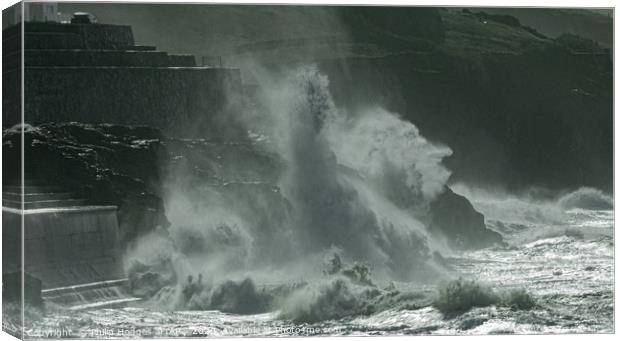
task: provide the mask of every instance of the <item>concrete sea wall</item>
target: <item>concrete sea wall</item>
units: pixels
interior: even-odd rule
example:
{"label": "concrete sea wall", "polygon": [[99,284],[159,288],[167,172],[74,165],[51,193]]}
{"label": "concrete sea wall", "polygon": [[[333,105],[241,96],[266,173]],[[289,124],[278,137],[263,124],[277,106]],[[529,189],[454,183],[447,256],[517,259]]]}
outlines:
{"label": "concrete sea wall", "polygon": [[[24,227],[23,243],[24,249],[24,272],[42,281],[42,288],[46,289],[123,278],[122,264],[118,247],[118,225],[115,206],[109,206],[87,207],[76,207],[41,209],[23,211]],[[21,211],[3,207],[3,237],[8,250],[4,250],[9,257],[5,261],[8,270],[17,268],[19,271],[19,260],[21,256]]]}
{"label": "concrete sea wall", "polygon": [[239,100],[235,98],[242,92],[239,69],[188,68],[180,67],[28,67],[25,71],[25,122],[32,124],[73,121],[89,123],[110,123],[134,125],[147,125],[156,127],[173,136],[205,136],[218,122],[218,118],[232,108]]}

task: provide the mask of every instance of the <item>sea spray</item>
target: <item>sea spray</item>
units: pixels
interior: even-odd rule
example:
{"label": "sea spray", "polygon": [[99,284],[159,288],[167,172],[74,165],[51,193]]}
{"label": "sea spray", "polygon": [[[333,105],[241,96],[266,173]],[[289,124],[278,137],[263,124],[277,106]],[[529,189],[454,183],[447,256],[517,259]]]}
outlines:
{"label": "sea spray", "polygon": [[[416,127],[393,116],[388,117],[388,125],[379,125],[379,131],[368,129],[377,122],[363,120],[373,115],[367,114],[356,117],[336,108],[329,92],[327,79],[313,67],[299,69],[290,82],[293,86],[287,89],[296,93],[285,111],[289,113],[289,128],[280,134],[288,134],[289,138],[282,139],[290,143],[283,147],[283,155],[290,158],[290,166],[282,177],[281,186],[286,197],[292,202],[294,210],[295,228],[307,242],[305,246],[311,249],[326,248],[335,245],[342,247],[345,257],[351,260],[367,261],[379,268],[387,267],[386,276],[413,277],[412,270],[422,271],[428,263],[429,249],[436,250],[423,225],[415,218],[412,206],[421,206],[441,190],[449,173],[441,166],[432,176],[427,168],[422,172],[415,168],[425,168],[419,164],[435,156],[434,162],[429,162],[430,167],[450,152],[423,151],[434,148],[418,135]],[[377,140],[378,135],[393,135],[398,124],[405,125],[405,131],[399,131],[397,136]],[[420,157],[405,157],[407,148],[420,149]],[[400,198],[408,195],[409,202],[418,204],[401,207]],[[390,197],[393,188],[399,188],[401,195],[397,197]],[[378,110],[374,115],[382,119],[390,114]],[[388,153],[393,146],[396,154]],[[351,125],[342,122],[359,122]],[[347,140],[339,140],[336,136],[343,137]]]}
{"label": "sea spray", "polygon": [[558,204],[565,209],[571,209],[602,210],[613,210],[613,198],[609,195],[598,189],[586,187],[582,187],[574,191],[565,194],[558,198]]}
{"label": "sea spray", "polygon": [[346,265],[341,264],[338,256],[334,255],[325,272],[325,277],[299,286],[286,295],[281,296],[275,301],[279,311],[279,318],[297,323],[314,323],[327,320],[334,320],[346,318],[353,318],[360,315],[369,315],[388,310],[414,310],[429,306],[432,301],[432,293],[424,290],[398,290],[392,281],[385,289],[375,285],[369,269],[364,265],[357,263]]}
{"label": "sea spray", "polygon": [[354,115],[331,115],[324,133],[339,163],[356,170],[368,181],[374,181],[380,191],[401,207],[414,206],[431,201],[441,192],[450,176],[450,172],[441,164],[442,160],[452,154],[451,148],[431,143],[423,137],[414,125],[400,118],[397,114],[391,113],[379,107],[366,109]]}
{"label": "sea spray", "polygon": [[[146,237],[128,254],[127,263],[136,260],[151,267],[149,271],[143,272],[135,279],[154,277],[152,272],[169,271],[160,278],[175,279],[177,283],[166,285],[155,294],[165,307],[176,309],[220,309],[247,311],[227,299],[237,294],[245,297],[258,290],[256,283],[299,283],[305,280],[323,282],[321,269],[317,265],[327,250],[338,249],[343,262],[367,264],[379,282],[393,279],[429,282],[442,275],[442,267],[436,264],[433,256],[446,250],[446,246],[431,236],[423,222],[428,205],[443,189],[450,173],[440,162],[451,153],[449,148],[428,142],[414,125],[380,108],[371,108],[358,112],[347,112],[336,108],[329,92],[329,81],[314,67],[304,67],[291,72],[285,79],[265,80],[261,96],[263,120],[247,130],[260,131],[263,137],[246,146],[218,145],[203,141],[173,141],[176,156],[168,169],[165,204],[167,215],[172,224],[166,235]],[[204,288],[186,298],[183,293],[191,275],[194,282],[202,275]],[[221,304],[213,303],[216,291],[226,298]],[[167,251],[167,257],[153,254],[153,248]],[[164,260],[172,269],[154,265]],[[261,172],[249,172],[246,167],[265,170]],[[355,295],[360,283],[353,283]],[[344,294],[348,290],[341,286],[339,292]],[[152,293],[156,288],[149,288],[143,292]],[[268,309],[269,304],[261,304],[261,309]],[[341,274],[349,284],[352,279]],[[256,167],[265,162],[270,166]],[[219,162],[227,158],[226,166]]]}
{"label": "sea spray", "polygon": [[502,191],[489,189],[471,187],[464,183],[452,184],[451,188],[457,193],[466,196],[471,202],[474,207],[483,214],[487,220],[494,220],[506,223],[525,225],[538,224],[556,224],[565,221],[567,217],[564,211],[556,202],[524,193],[522,195],[508,194]]}
{"label": "sea spray", "polygon": [[264,312],[270,310],[273,297],[263,290],[258,289],[253,281],[249,277],[239,281],[227,280],[220,283],[211,288],[206,290],[197,283],[194,287],[190,287],[187,299],[187,305],[189,309],[198,310],[218,310],[224,312],[242,314],[252,314]]}
{"label": "sea spray", "polygon": [[[585,231],[581,223],[585,221],[597,221],[605,226],[606,216],[611,213],[610,209],[613,208],[613,198],[601,190],[587,187],[583,187],[575,190],[566,190],[558,193],[539,188],[532,188],[517,194],[509,194],[497,189],[471,187],[464,183],[458,183],[450,186],[454,191],[468,197],[475,209],[484,214],[486,225],[503,234],[505,240],[514,245],[528,243],[536,240],[561,236],[575,237],[583,240]],[[596,229],[590,229],[587,235],[596,235]]]}

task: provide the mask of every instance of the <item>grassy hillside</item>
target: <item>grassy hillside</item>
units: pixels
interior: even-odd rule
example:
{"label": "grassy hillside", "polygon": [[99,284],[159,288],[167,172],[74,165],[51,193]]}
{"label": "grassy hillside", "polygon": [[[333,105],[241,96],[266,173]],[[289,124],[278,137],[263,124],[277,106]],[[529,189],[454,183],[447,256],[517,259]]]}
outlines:
{"label": "grassy hillside", "polygon": [[547,36],[554,38],[567,33],[578,35],[586,38],[593,39],[603,46],[608,47],[613,47],[613,9],[591,9],[543,8],[485,8],[484,11],[490,13],[511,15],[519,19],[522,24],[530,26],[536,29]]}

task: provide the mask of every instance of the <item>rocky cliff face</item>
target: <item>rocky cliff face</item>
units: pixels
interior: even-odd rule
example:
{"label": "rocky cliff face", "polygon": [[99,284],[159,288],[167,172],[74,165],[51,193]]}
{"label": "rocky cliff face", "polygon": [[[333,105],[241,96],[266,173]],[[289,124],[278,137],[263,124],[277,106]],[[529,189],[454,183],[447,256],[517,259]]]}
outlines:
{"label": "rocky cliff face", "polygon": [[539,31],[547,36],[555,38],[567,33],[571,33],[595,40],[599,43],[607,47],[613,47],[613,9],[565,8],[500,8],[485,8],[484,11],[490,13],[508,15],[513,16],[519,19],[521,23],[535,28]]}
{"label": "rocky cliff face", "polygon": [[[66,5],[67,10],[87,10],[98,14],[103,21],[133,23],[137,39],[156,43],[171,51],[204,55],[227,55],[223,64],[241,66],[243,81],[252,83],[252,68],[258,65],[279,68],[301,63],[318,63],[330,79],[330,86],[338,103],[350,106],[381,105],[408,118],[432,139],[448,144],[455,152],[449,161],[454,180],[483,183],[518,190],[535,185],[560,189],[590,185],[610,192],[612,181],[612,66],[610,52],[577,35],[600,41],[604,47],[612,31],[610,19],[594,13],[554,9],[483,9],[462,10],[455,8],[397,8],[317,6],[145,6],[81,4]],[[174,27],[163,27],[158,24],[172,14],[188,18]]]}
{"label": "rocky cliff face", "polygon": [[[418,126],[430,139],[447,144],[455,152],[446,163],[453,172],[452,181],[462,181],[517,191],[532,187],[543,187],[557,190],[589,186],[611,191],[612,179],[612,138],[613,128],[612,65],[610,52],[594,41],[570,33],[551,38],[523,24],[513,16],[454,9],[408,9],[413,13],[427,18],[424,25],[389,24],[382,20],[382,11],[360,12],[355,8],[345,8],[342,23],[350,32],[346,41],[316,40],[305,41],[305,55],[300,55],[301,46],[292,47],[290,40],[270,41],[271,49],[264,46],[257,50],[244,49],[239,56],[242,60],[259,60],[275,70],[314,61],[330,79],[330,88],[337,103],[350,109],[379,106],[398,113]],[[272,62],[279,57],[280,63]]]}
{"label": "rocky cliff face", "polygon": [[501,245],[503,240],[500,234],[485,227],[484,216],[475,210],[472,205],[466,197],[454,193],[450,188],[446,187],[441,195],[431,204],[429,218],[429,226],[431,233],[447,240],[449,245],[456,249],[475,249],[482,248],[494,245]]}
{"label": "rocky cliff face", "polygon": [[516,190],[532,186],[546,186],[557,189],[590,186],[610,190],[612,182],[612,112],[610,62],[590,56],[575,56],[557,50],[531,52],[527,55],[482,56],[475,61],[438,52],[423,56],[402,56],[379,59],[349,59],[345,61],[324,61],[322,67],[329,76],[335,99],[349,106],[379,105],[399,113],[416,124],[431,140],[440,141],[451,147],[454,153],[447,163],[453,171],[453,180],[507,187]]}
{"label": "rocky cliff face", "polygon": [[455,151],[447,163],[453,174],[453,180],[507,187],[510,191],[535,186],[557,189],[589,186],[612,190],[612,138],[613,134],[612,67],[610,54],[592,41],[567,35],[554,39],[546,38],[536,31],[505,19],[465,12],[441,11],[446,31],[445,41],[426,51],[411,51],[374,58],[356,57],[322,59],[320,66],[329,76],[334,96],[339,103],[348,107],[379,105],[399,113],[416,124],[431,139],[445,143]]}
{"label": "rocky cliff face", "polygon": [[[284,165],[276,156],[262,151],[251,143],[214,143],[203,140],[183,140],[166,138],[157,129],[103,124],[55,123],[26,128],[24,138],[26,179],[41,179],[47,182],[79,193],[94,205],[117,205],[121,240],[124,247],[130,246],[138,237],[157,229],[166,229],[169,225],[162,197],[174,190],[193,192],[205,190],[221,192],[223,199],[232,200],[228,205],[235,205],[235,200],[251,203],[242,214],[267,230],[274,221],[285,219],[289,206],[275,184]],[[447,188],[430,207],[428,229],[447,239],[455,248],[479,248],[501,242],[501,237],[485,227],[483,216],[474,210],[466,198],[457,195]],[[19,153],[20,129],[9,129],[4,131],[3,153],[8,157]],[[4,163],[5,179],[17,178],[20,174]],[[177,245],[188,252],[197,252],[189,239],[187,244]]]}

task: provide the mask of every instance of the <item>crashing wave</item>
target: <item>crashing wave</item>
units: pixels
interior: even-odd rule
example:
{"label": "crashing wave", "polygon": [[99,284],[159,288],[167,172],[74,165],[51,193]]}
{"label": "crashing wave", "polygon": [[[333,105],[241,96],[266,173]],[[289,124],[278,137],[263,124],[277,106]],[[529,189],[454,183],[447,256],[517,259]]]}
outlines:
{"label": "crashing wave", "polygon": [[453,317],[464,313],[475,307],[485,307],[493,305],[499,305],[509,307],[513,309],[520,309],[525,310],[533,308],[536,304],[535,300],[523,289],[510,290],[498,293],[494,291],[490,288],[476,282],[462,279],[458,279],[446,283],[439,288],[437,296],[432,305],[447,317]]}
{"label": "crashing wave", "polygon": [[576,209],[574,208],[589,210],[613,210],[613,198],[602,191],[601,190],[587,187],[582,187],[575,191],[564,195],[558,199],[558,204],[565,209]]}
{"label": "crashing wave", "polygon": [[[300,68],[284,81],[266,85],[274,95],[264,100],[266,125],[257,130],[269,137],[270,144],[262,145],[283,167],[265,167],[278,173],[269,175],[274,181],[219,181],[188,170],[218,169],[219,156],[195,154],[190,162],[204,162],[195,168],[186,161],[171,166],[166,196],[166,210],[172,226],[164,233],[145,236],[127,254],[126,261],[145,265],[132,268],[130,277],[135,295],[147,298],[150,304],[168,309],[186,309],[215,310],[243,314],[263,312],[281,308],[282,317],[301,321],[320,320],[367,313],[381,309],[412,307],[429,304],[427,296],[379,289],[374,284],[391,280],[430,282],[443,277],[443,266],[437,261],[449,248],[446,243],[429,232],[428,212],[434,200],[444,194],[450,173],[442,164],[442,160],[451,154],[450,148],[428,142],[415,126],[378,107],[355,113],[338,111],[329,92],[327,78],[319,73],[316,67]],[[326,279],[316,267],[318,258],[336,248],[341,261],[354,265],[334,272]],[[219,175],[242,180],[248,174],[241,159],[236,159]],[[371,281],[368,269],[373,269],[375,278]]]}

